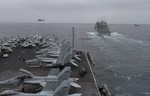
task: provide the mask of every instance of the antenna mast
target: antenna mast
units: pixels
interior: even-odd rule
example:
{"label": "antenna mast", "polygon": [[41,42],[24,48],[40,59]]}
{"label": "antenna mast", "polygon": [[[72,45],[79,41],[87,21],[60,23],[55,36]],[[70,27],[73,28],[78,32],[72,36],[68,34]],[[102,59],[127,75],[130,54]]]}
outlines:
{"label": "antenna mast", "polygon": [[74,27],[72,27],[72,48],[74,48],[74,42],[75,36],[74,31]]}

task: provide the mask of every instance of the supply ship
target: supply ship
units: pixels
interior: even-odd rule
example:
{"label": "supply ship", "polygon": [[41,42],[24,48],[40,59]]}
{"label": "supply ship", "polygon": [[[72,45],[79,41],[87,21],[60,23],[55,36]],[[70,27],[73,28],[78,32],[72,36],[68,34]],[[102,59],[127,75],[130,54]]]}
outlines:
{"label": "supply ship", "polygon": [[96,22],[95,26],[95,30],[99,33],[99,35],[103,36],[104,35],[108,35],[108,37],[111,33],[109,30],[107,23],[108,22],[106,22],[102,20],[97,22]]}

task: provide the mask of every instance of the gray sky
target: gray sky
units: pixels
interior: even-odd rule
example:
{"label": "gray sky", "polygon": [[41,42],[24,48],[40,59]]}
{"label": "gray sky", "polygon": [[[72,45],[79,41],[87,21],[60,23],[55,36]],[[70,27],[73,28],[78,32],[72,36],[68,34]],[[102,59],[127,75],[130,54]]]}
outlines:
{"label": "gray sky", "polygon": [[103,18],[104,19],[109,23],[146,23],[150,24],[150,0],[0,0],[0,22],[37,22],[37,19],[42,18],[46,19],[45,23],[46,22],[53,23],[94,23],[99,19]]}

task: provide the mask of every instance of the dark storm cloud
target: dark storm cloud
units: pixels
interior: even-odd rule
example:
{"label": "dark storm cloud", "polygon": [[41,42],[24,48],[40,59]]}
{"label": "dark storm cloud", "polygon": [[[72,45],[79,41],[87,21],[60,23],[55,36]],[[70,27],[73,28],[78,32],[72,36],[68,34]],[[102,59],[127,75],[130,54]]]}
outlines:
{"label": "dark storm cloud", "polygon": [[[0,0],[0,15],[0,21],[31,21],[35,19],[36,18],[46,18],[48,22],[86,22],[94,22],[99,18],[104,18],[109,21],[107,22],[113,23],[150,23],[149,19],[150,15],[149,11],[150,7],[150,0]],[[3,17],[7,17],[7,19],[5,18]],[[131,20],[129,21],[127,22],[127,20]],[[140,20],[138,19],[141,18]]]}

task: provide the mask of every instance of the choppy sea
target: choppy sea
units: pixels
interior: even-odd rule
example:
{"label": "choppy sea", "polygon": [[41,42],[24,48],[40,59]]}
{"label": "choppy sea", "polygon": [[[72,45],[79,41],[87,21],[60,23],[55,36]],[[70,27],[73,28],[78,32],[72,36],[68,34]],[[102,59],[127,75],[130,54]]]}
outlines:
{"label": "choppy sea", "polygon": [[62,24],[54,23],[0,23],[0,38],[3,39],[4,37],[8,39],[11,37],[14,37],[20,35],[26,35],[24,36],[35,34],[43,35],[48,34],[54,33],[55,35],[59,37],[60,41],[64,39],[71,41],[72,33],[72,27],[76,28],[75,29],[75,48],[80,49],[85,51],[89,51],[92,55],[96,63],[94,70],[96,72],[96,76],[97,82],[101,84],[103,83],[107,84],[108,87],[112,95],[113,96],[150,96],[150,25],[142,24],[141,26],[137,27],[132,24],[109,24],[110,31],[112,32],[110,36],[99,36],[97,32],[94,31],[94,24],[66,24],[60,23]]}

